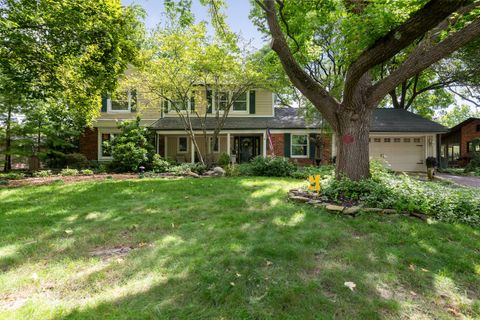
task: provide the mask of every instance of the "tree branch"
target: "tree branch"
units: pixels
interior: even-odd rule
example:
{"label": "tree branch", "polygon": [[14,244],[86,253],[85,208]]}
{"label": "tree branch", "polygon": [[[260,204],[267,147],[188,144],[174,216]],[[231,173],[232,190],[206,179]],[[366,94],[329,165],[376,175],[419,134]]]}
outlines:
{"label": "tree branch", "polygon": [[[340,105],[328,92],[306,73],[304,69],[297,63],[289,47],[278,22],[275,4],[275,0],[263,0],[263,5],[272,38],[271,47],[277,54],[289,78],[292,82],[312,103],[324,116],[332,125],[336,122],[335,113]],[[257,4],[261,0],[256,0]]]}
{"label": "tree branch", "polygon": [[352,101],[357,83],[364,74],[373,67],[391,58],[400,51],[408,46],[427,31],[432,29],[467,2],[466,0],[430,0],[424,7],[413,14],[405,23],[389,32],[388,34],[378,40],[369,48],[362,53],[349,67],[345,84],[344,102],[347,104]]}
{"label": "tree branch", "polygon": [[480,18],[479,17],[459,31],[454,32],[438,44],[427,47],[422,45],[416,48],[410,55],[405,62],[401,64],[399,68],[370,88],[369,93],[369,102],[373,105],[378,104],[385,95],[405,80],[424,70],[434,63],[449,55],[470,42],[480,36]]}

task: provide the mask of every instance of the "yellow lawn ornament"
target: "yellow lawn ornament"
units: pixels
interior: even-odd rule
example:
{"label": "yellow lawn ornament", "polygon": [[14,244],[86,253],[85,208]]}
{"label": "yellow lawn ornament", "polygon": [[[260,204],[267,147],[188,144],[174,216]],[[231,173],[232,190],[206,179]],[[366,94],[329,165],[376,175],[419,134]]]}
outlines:
{"label": "yellow lawn ornament", "polygon": [[310,176],[308,177],[309,183],[309,188],[308,186],[309,191],[314,191],[314,190],[318,193],[319,193],[321,188],[320,183],[320,175],[316,175],[314,176]]}

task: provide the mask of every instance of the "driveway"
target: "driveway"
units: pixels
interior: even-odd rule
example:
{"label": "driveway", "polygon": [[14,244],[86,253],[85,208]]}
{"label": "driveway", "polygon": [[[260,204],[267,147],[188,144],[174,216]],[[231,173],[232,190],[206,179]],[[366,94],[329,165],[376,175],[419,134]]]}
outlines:
{"label": "driveway", "polygon": [[451,181],[460,185],[472,187],[476,187],[480,188],[480,177],[468,176],[461,176],[448,174],[440,173],[436,172],[436,177],[443,178]]}

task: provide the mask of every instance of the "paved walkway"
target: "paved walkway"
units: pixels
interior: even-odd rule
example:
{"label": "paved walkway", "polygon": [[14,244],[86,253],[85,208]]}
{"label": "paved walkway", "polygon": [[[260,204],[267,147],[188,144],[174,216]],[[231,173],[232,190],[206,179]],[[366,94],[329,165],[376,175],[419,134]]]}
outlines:
{"label": "paved walkway", "polygon": [[437,172],[436,175],[438,177],[450,180],[460,185],[472,187],[476,187],[480,188],[480,177],[468,176],[461,176],[448,174],[440,173]]}

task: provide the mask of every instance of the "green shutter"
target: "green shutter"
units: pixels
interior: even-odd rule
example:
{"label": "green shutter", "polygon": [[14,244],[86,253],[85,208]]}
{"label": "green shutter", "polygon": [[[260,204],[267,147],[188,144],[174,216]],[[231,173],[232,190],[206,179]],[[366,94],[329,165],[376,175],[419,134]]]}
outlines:
{"label": "green shutter", "polygon": [[250,90],[252,91],[249,91],[249,105],[250,109],[249,112],[251,114],[255,114],[256,110],[256,92],[254,90]]}
{"label": "green shutter", "polygon": [[163,108],[164,113],[168,113],[168,101],[164,99],[163,99],[161,103],[161,107]]}
{"label": "green shutter", "polygon": [[102,95],[102,101],[101,112],[107,112],[107,106],[108,100],[108,96],[104,95],[103,97]]}
{"label": "green shutter", "polygon": [[291,134],[289,133],[285,133],[284,136],[284,157],[285,157],[289,158],[291,155]]}
{"label": "green shutter", "polygon": [[134,88],[131,92],[131,102],[130,108],[131,106],[131,112],[136,112],[137,110],[137,101],[138,103],[137,96],[137,90],[135,89]]}
{"label": "green shutter", "polygon": [[316,138],[316,134],[310,134],[309,137],[309,157],[311,160],[315,160],[315,150],[316,146],[315,144]]}
{"label": "green shutter", "polygon": [[212,113],[212,90],[207,90],[206,94],[207,100],[207,113]]}
{"label": "green shutter", "polygon": [[195,90],[194,92],[193,90],[192,95],[190,99],[190,106],[191,112],[194,112],[195,110]]}

